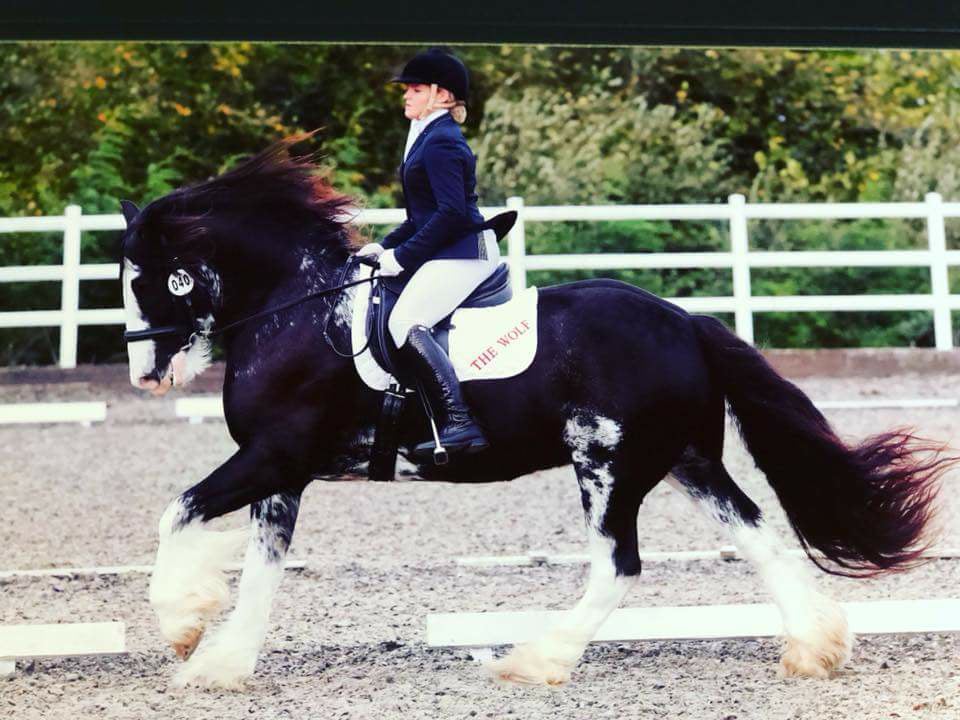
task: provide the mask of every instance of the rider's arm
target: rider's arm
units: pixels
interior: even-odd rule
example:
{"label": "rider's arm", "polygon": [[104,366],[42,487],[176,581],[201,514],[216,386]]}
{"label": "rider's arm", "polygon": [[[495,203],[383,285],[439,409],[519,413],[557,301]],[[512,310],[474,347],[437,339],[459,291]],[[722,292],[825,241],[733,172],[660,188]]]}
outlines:
{"label": "rider's arm", "polygon": [[387,234],[380,243],[384,249],[391,249],[396,247],[413,236],[416,232],[416,227],[412,220],[408,217],[403,223]]}
{"label": "rider's arm", "polygon": [[444,245],[458,238],[463,232],[468,223],[466,195],[464,187],[464,166],[465,158],[460,147],[452,139],[440,138],[424,146],[424,164],[437,209],[421,229],[395,249],[396,260],[406,269],[415,269],[431,257]]}

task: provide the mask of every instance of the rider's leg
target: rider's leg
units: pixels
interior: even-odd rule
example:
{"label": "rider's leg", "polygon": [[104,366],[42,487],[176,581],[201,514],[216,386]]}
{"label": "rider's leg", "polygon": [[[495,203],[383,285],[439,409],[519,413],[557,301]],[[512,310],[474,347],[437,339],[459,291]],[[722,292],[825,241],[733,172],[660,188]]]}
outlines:
{"label": "rider's leg", "polygon": [[415,272],[404,288],[391,313],[388,324],[391,335],[398,349],[403,347],[410,329],[418,324],[430,328],[453,312],[474,290],[497,269],[500,259],[499,251],[491,231],[485,231],[486,259],[445,259],[428,261]]}
{"label": "rider's leg", "polygon": [[[488,443],[482,431],[474,422],[460,392],[459,382],[448,357],[433,337],[428,327],[416,325],[409,330],[406,341],[400,351],[406,367],[412,371],[421,385],[435,413],[439,415],[439,443],[448,452],[463,451],[476,452],[488,447]],[[415,447],[415,454],[432,449],[433,443]]]}
{"label": "rider's leg", "polygon": [[404,289],[389,319],[389,329],[393,339],[411,370],[422,384],[430,400],[441,411],[442,428],[440,434],[441,444],[449,450],[468,449],[479,450],[486,446],[486,440],[481,430],[475,425],[463,400],[455,373],[447,355],[434,340],[430,328],[453,311],[478,286],[496,269],[499,258],[495,250],[485,260],[463,260],[449,259],[429,261],[416,272]]}

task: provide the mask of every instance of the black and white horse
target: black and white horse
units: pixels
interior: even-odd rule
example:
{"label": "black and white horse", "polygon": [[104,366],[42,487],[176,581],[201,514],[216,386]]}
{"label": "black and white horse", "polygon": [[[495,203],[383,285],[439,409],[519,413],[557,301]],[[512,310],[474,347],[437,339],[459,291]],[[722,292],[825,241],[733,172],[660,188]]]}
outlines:
{"label": "black and white horse", "polygon": [[[565,682],[591,638],[641,575],[637,535],[638,508],[648,492],[664,479],[727,531],[744,556],[754,563],[783,614],[786,642],[781,668],[790,675],[825,676],[848,658],[852,641],[841,606],[818,591],[802,563],[787,553],[753,502],[740,490],[721,463],[727,402],[749,450],[773,487],[804,547],[824,570],[845,575],[868,575],[917,563],[944,459],[904,432],[888,432],[852,448],[842,443],[805,395],[773,370],[758,353],[711,317],[692,315],[638,288],[612,280],[587,280],[539,290],[537,351],[531,366],[517,377],[465,384],[464,393],[491,446],[464,463],[419,468],[423,478],[456,482],[508,480],[531,471],[572,463],[579,483],[592,562],[585,594],[548,634],[493,663],[492,670],[502,678],[522,682]],[[162,515],[150,597],[163,634],[186,661],[177,675],[178,682],[238,688],[253,672],[297,516],[302,489],[314,478],[361,470],[367,461],[381,396],[363,385],[351,361],[333,352],[323,338],[324,319],[332,312],[331,338],[339,348],[350,348],[351,299],[358,288],[298,304],[289,303],[333,285],[356,247],[345,214],[350,201],[319,179],[309,159],[290,157],[291,139],[273,146],[225,175],[155,200],[141,211],[126,202],[121,275],[128,328],[132,384],[159,394],[196,376],[209,362],[209,338],[201,331],[234,327],[222,335],[226,362],[223,396],[227,428],[240,448],[223,465],[172,501]],[[226,620],[197,645],[206,627],[229,599],[221,569],[241,538],[249,537],[236,606]],[[215,532],[205,528],[208,520],[249,505],[250,531]],[[421,417],[407,422],[410,445],[429,437]],[[258,316],[265,308],[290,305],[282,310]]]}

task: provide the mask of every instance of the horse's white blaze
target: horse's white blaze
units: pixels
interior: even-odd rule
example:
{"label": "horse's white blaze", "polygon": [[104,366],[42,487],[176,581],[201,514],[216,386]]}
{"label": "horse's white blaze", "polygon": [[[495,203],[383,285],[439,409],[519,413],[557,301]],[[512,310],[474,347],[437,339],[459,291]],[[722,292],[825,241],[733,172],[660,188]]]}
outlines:
{"label": "horse's white blaze", "polygon": [[[262,520],[254,519],[239,587],[237,604],[227,620],[201,645],[175,677],[175,683],[180,685],[193,684],[237,690],[253,674],[257,658],[266,634],[274,595],[282,579],[286,548],[276,529]],[[284,502],[277,495],[272,502]]]}
{"label": "horse's white blaze", "polygon": [[207,623],[227,602],[229,595],[223,569],[246,536],[246,529],[222,532],[206,531],[198,521],[180,525],[186,514],[183,502],[178,497],[166,508],[159,525],[159,544],[156,561],[150,582],[149,595],[150,602],[158,618],[161,632],[181,657],[186,657],[196,645]]}
{"label": "horse's white blaze", "polygon": [[[131,284],[141,273],[141,269],[127,258],[124,258],[123,283],[123,299],[125,315],[125,326],[128,331],[147,330],[150,326],[142,312]],[[127,349],[129,362],[130,380],[135,387],[141,387],[140,382],[141,378],[151,374],[155,368],[156,356],[156,343],[152,341],[140,341],[127,344]]]}
{"label": "horse's white blaze", "polygon": [[786,647],[782,661],[783,674],[824,677],[844,663],[849,658],[853,642],[844,611],[838,603],[820,593],[813,578],[800,559],[788,553],[779,538],[762,519],[757,525],[746,524],[733,508],[711,497],[694,495],[676,478],[668,477],[667,482],[675,489],[687,496],[699,510],[725,528],[734,544],[757,569],[783,617]]}

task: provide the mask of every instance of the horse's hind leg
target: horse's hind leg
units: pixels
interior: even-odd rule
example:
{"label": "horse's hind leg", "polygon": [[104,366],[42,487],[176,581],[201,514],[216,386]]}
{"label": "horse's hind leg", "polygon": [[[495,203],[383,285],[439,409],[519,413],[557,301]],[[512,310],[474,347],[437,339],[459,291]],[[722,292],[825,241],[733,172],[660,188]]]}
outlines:
{"label": "horse's hind leg", "polygon": [[563,616],[558,624],[532,643],[517,646],[510,654],[489,664],[488,668],[499,679],[512,682],[555,685],[567,681],[589,642],[612,611],[616,608],[639,577],[641,569],[637,545],[637,515],[643,495],[658,482],[669,467],[670,461],[658,463],[652,459],[643,478],[628,470],[620,425],[608,418],[582,415],[573,418],[566,424],[565,441],[571,449],[585,514],[591,561],[589,577],[585,593],[575,607]]}
{"label": "horse's hind leg", "polygon": [[787,553],[778,536],[765,522],[759,509],[733,481],[719,459],[709,459],[691,448],[686,451],[681,462],[673,468],[669,484],[687,496],[699,510],[723,527],[744,557],[756,567],[779,608],[783,617],[785,645],[781,663],[781,673],[787,676],[825,677],[849,658],[853,641],[843,609],[833,600],[820,593],[801,559]]}
{"label": "horse's hind leg", "polygon": [[289,546],[299,510],[300,493],[280,493],[251,505],[251,531],[238,592],[237,604],[225,622],[207,637],[174,678],[177,685],[194,684],[238,690],[252,674],[265,637],[274,594],[282,579],[285,556]]}

